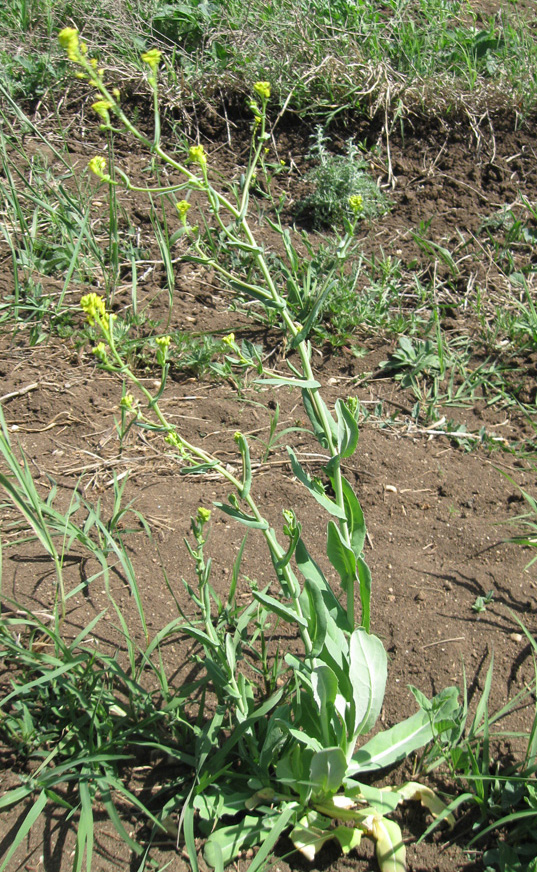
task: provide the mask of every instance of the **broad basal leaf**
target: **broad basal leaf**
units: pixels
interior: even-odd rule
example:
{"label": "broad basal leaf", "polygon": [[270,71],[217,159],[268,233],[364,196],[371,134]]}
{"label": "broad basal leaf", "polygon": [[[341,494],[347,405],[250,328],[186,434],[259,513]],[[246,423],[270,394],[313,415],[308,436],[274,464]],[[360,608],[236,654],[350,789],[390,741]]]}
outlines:
{"label": "broad basal leaf", "polygon": [[[375,736],[355,753],[349,765],[347,775],[351,777],[366,772],[376,771],[386,768],[403,759],[418,748],[430,741],[433,737],[433,730],[430,717],[427,713],[421,711],[389,729]],[[443,691],[444,701],[440,707],[435,713],[435,720],[443,721],[458,708],[457,688],[450,688],[452,695],[448,695]]]}

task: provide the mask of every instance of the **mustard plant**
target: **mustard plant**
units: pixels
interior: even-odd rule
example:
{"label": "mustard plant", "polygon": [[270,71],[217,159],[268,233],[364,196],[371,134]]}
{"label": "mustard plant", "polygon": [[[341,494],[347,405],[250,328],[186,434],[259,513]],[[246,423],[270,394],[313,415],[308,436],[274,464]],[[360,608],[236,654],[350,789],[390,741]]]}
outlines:
{"label": "mustard plant", "polygon": [[[383,790],[364,785],[361,778],[397,762],[432,738],[436,722],[445,728],[457,707],[457,690],[450,688],[433,701],[434,718],[426,708],[356,748],[358,740],[373,728],[381,711],[386,684],[387,656],[381,641],[371,633],[371,576],[363,555],[366,532],[362,509],[341,467],[357,448],[359,404],[355,398],[337,399],[333,413],[326,404],[312,366],[311,332],[315,315],[296,321],[285,292],[277,282],[263,244],[256,238],[249,219],[251,184],[269,138],[267,111],[272,92],[267,81],[256,82],[249,106],[253,116],[250,161],[240,188],[230,187],[225,193],[213,186],[210,159],[201,143],[191,147],[183,163],[164,148],[161,135],[158,88],[159,50],[153,49],[141,55],[153,97],[153,136],[140,131],[127,116],[116,92],[76,31],[65,27],[59,39],[81,77],[97,92],[93,107],[106,134],[120,125],[174,172],[179,181],[167,186],[135,187],[121,167],[103,155],[92,158],[90,168],[104,183],[159,196],[180,192],[178,235],[186,236],[191,248],[185,259],[209,267],[266,311],[275,311],[288,347],[297,357],[287,357],[288,375],[267,370],[261,355],[238,345],[233,332],[223,339],[236,366],[251,367],[260,387],[285,387],[300,391],[312,431],[327,455],[323,482],[312,478],[289,446],[291,471],[328,514],[326,555],[339,577],[343,604],[306,546],[300,521],[293,509],[284,507],[281,535],[273,529],[256,500],[249,443],[242,431],[234,434],[242,469],[238,475],[211,453],[187,439],[167,417],[160,403],[168,379],[170,336],[156,337],[155,362],[161,373],[158,387],[152,391],[122,357],[115,338],[115,316],[96,293],[85,294],[80,303],[89,321],[101,337],[93,349],[99,364],[125,381],[120,407],[139,426],[159,431],[187,473],[217,473],[233,488],[226,501],[214,505],[229,517],[265,537],[276,584],[251,585],[252,601],[241,611],[234,611],[232,596],[225,610],[210,585],[211,564],[204,556],[209,511],[201,507],[191,524],[195,544],[188,546],[195,565],[199,590],[186,587],[200,618],[185,617],[184,631],[198,642],[205,656],[196,658],[206,673],[199,686],[217,693],[217,711],[199,716],[209,718],[196,745],[196,766],[189,790],[179,790],[161,813],[182,809],[180,820],[192,867],[197,868],[194,838],[194,815],[197,811],[199,831],[206,836],[205,859],[219,871],[244,848],[263,843],[252,867],[258,869],[287,828],[296,848],[311,858],[327,839],[335,838],[346,852],[357,846],[364,835],[374,839],[382,872],[404,868],[405,849],[398,825],[386,816],[404,799],[419,799],[435,814],[447,815],[442,803],[430,790],[414,783]],[[266,627],[282,621],[289,624],[302,642],[301,654],[285,654],[285,680],[266,697],[259,694],[258,680],[238,665],[252,639],[258,637],[263,651]],[[361,213],[361,200],[351,198],[339,247],[340,261],[346,259]],[[229,258],[218,258],[218,252],[243,251],[254,262],[256,279],[229,271]],[[201,228],[189,223],[189,191],[205,197]],[[206,247],[207,227],[218,244]]]}

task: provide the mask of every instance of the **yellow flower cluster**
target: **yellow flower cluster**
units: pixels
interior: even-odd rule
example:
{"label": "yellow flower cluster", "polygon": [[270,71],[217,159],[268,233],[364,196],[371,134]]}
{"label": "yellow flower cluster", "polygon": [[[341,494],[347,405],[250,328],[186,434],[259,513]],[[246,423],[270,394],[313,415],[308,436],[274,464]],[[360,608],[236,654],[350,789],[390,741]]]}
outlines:
{"label": "yellow flower cluster", "polygon": [[104,342],[99,342],[93,349],[93,353],[100,362],[104,364],[109,364],[106,346]]}
{"label": "yellow flower cluster", "polygon": [[[92,327],[96,323],[105,333],[109,333],[111,328],[111,321],[116,317],[107,313],[104,299],[99,295],[92,292],[82,297],[80,303],[81,308],[86,314],[88,322]],[[96,352],[97,356],[100,356],[100,352]]]}
{"label": "yellow flower cluster", "polygon": [[263,100],[269,100],[271,93],[270,83],[265,81],[259,81],[254,84],[253,88],[255,93]]}
{"label": "yellow flower cluster", "polygon": [[58,39],[61,46],[66,52],[69,59],[70,60],[76,63],[80,62],[82,56],[80,47],[78,31],[76,28],[66,27],[59,32]]}
{"label": "yellow flower cluster", "polygon": [[143,53],[141,56],[142,61],[150,66],[151,70],[155,73],[160,62],[162,57],[162,52],[157,49],[153,48]]}
{"label": "yellow flower cluster", "polygon": [[363,199],[361,195],[354,195],[349,198],[349,205],[352,211],[357,215],[363,211]]}
{"label": "yellow flower cluster", "polygon": [[127,393],[121,398],[120,403],[120,408],[127,410],[133,410],[135,403],[135,398],[131,393]]}
{"label": "yellow flower cluster", "polygon": [[179,214],[181,220],[183,224],[186,224],[186,216],[188,211],[191,207],[191,205],[188,201],[183,199],[176,204],[176,208]]}
{"label": "yellow flower cluster", "polygon": [[182,442],[178,434],[174,431],[170,430],[164,438],[166,443],[170,445],[175,448],[182,449]]}
{"label": "yellow flower cluster", "polygon": [[207,157],[205,153],[203,145],[198,145],[196,146],[192,146],[189,151],[189,157],[190,161],[199,164],[203,168],[207,165]]}
{"label": "yellow flower cluster", "polygon": [[209,521],[211,514],[211,510],[205,508],[200,506],[197,511],[197,521],[203,524]]}
{"label": "yellow flower cluster", "polygon": [[105,122],[108,126],[110,123],[109,110],[113,108],[113,103],[107,100],[99,100],[92,104],[92,108]]}
{"label": "yellow flower cluster", "polygon": [[172,338],[168,335],[164,336],[160,336],[155,338],[155,342],[160,349],[164,351],[169,347]]}
{"label": "yellow flower cluster", "polygon": [[107,160],[102,156],[96,156],[89,161],[88,166],[91,172],[93,172],[96,176],[102,180],[107,181],[111,181],[110,175],[106,172],[107,166]]}

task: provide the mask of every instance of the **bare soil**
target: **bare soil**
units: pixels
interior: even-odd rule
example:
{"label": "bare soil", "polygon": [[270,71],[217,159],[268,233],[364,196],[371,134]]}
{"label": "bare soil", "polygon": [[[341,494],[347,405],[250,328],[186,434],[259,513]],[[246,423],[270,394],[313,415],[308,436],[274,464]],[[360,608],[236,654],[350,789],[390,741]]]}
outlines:
{"label": "bare soil", "polygon": [[[389,654],[389,681],[381,722],[387,727],[416,710],[409,682],[429,696],[452,684],[462,687],[465,669],[474,706],[493,652],[495,656],[491,711],[497,710],[533,679],[531,651],[513,616],[522,619],[530,632],[536,633],[537,579],[534,569],[525,571],[531,553],[504,541],[513,531],[502,524],[525,509],[517,485],[535,495],[537,478],[532,442],[535,432],[522,412],[479,395],[465,407],[443,410],[476,437],[462,443],[439,434],[436,426],[412,421],[413,396],[390,377],[368,378],[395,348],[397,338],[362,332],[336,353],[327,345],[315,351],[316,371],[328,402],[354,394],[370,412],[383,401],[384,418],[370,417],[362,426],[358,451],[344,468],[361,501],[370,534],[365,555],[373,574],[373,631],[383,639]],[[163,566],[184,609],[190,608],[180,579],[194,576],[183,541],[196,508],[226,496],[227,488],[215,478],[183,476],[159,439],[146,431],[132,431],[121,451],[115,428],[122,385],[97,367],[90,349],[52,335],[47,342],[30,348],[26,331],[8,328],[0,335],[0,367],[3,410],[14,441],[19,443],[44,494],[55,480],[60,506],[66,507],[76,486],[87,500],[109,506],[113,474],[129,476],[125,493],[155,532],[152,544],[141,533],[127,537],[152,632],[157,632],[177,610],[163,580]],[[481,119],[476,126],[461,118],[444,125],[415,118],[405,125],[404,136],[392,134],[390,152],[394,179],[391,212],[362,233],[363,251],[422,262],[424,276],[436,271],[445,301],[444,330],[479,338],[484,326],[464,300],[479,285],[486,319],[494,319],[495,305],[510,291],[507,277],[475,240],[483,219],[520,196],[537,201],[534,123],[517,128],[515,118]],[[263,511],[278,529],[283,508],[295,508],[311,550],[321,561],[325,550],[326,518],[291,474],[283,440],[263,460],[271,413],[279,402],[281,427],[306,426],[300,398],[288,390],[262,390],[247,381],[238,392],[230,383],[174,372],[162,404],[186,436],[234,466],[238,461],[232,434],[239,428],[251,437],[256,467],[254,487]],[[284,370],[280,337],[231,310],[213,275],[187,264],[177,264],[171,329],[232,332],[263,343],[273,367]],[[467,823],[464,817],[454,835],[442,833],[424,844],[413,844],[426,824],[426,815],[416,810],[404,815],[409,872],[447,872],[482,869],[480,850],[464,852]],[[54,573],[35,545],[5,548],[2,593],[35,610],[51,609]],[[30,836],[9,870],[60,872],[70,867],[76,825],[52,807],[41,830]],[[246,124],[238,117],[230,127],[215,118],[200,121],[203,140],[220,172],[245,164],[247,152]],[[291,222],[293,201],[302,195],[309,129],[291,121],[274,131],[274,153],[297,168],[285,178]],[[214,586],[224,595],[243,531],[214,511],[210,543]],[[99,872],[137,868],[103,814],[97,830]],[[386,140],[375,126],[351,121],[340,132],[340,144],[349,136],[368,139],[373,169],[384,184],[388,182]],[[444,263],[427,259],[409,232],[430,220],[429,237],[452,250],[460,246],[458,278],[450,282]],[[156,265],[140,284],[139,293],[150,317],[165,321],[167,308],[163,269]],[[99,585],[70,602],[66,628],[75,635],[107,602]],[[367,846],[343,859],[329,846],[319,855],[313,869],[365,872],[373,862]],[[142,246],[154,253],[148,206],[141,196],[122,198],[131,225],[139,228]],[[249,577],[265,585],[270,579],[267,557],[251,534],[243,563]],[[536,354],[520,353],[515,378],[525,401],[535,402]],[[306,434],[294,433],[288,438],[310,471],[320,470],[319,448]],[[171,679],[179,675],[193,648],[180,640],[165,651]],[[73,163],[81,169],[99,148],[95,142],[79,139],[72,128],[71,150]],[[1,814],[0,857],[8,849],[22,814],[19,809]],[[140,624],[127,588],[118,577],[115,593],[136,634]],[[283,872],[313,868],[299,859],[286,857],[290,844],[280,844],[275,867]],[[18,781],[17,762],[5,748],[0,786],[3,791]],[[9,252],[2,240],[0,286],[4,297],[13,291]],[[161,863],[172,872],[185,869],[185,860],[171,843],[162,847]],[[509,729],[527,730],[533,714],[529,705],[509,717]],[[134,180],[140,167],[139,156],[122,144],[118,150]],[[100,645],[118,644],[118,635],[108,620],[97,628]],[[80,582],[81,564],[75,560],[65,568],[69,588]],[[149,774],[143,766],[131,772],[132,784],[147,791]],[[493,589],[494,600],[481,615],[471,610],[475,600]],[[118,313],[129,306],[128,274],[114,304]],[[506,742],[495,749],[500,763],[518,750]],[[89,288],[72,285],[72,303]],[[53,280],[41,279],[49,292],[58,291]],[[140,822],[131,814],[132,832],[140,833]],[[439,780],[454,793],[462,788]],[[484,441],[477,436],[483,427],[489,438]],[[27,150],[43,146],[27,141]]]}

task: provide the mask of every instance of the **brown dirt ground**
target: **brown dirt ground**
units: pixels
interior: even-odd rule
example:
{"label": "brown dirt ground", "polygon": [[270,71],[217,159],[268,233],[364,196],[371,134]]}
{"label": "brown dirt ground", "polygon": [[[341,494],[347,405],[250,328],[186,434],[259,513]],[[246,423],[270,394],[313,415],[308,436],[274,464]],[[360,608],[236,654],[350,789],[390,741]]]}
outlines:
{"label": "brown dirt ground", "polygon": [[[471,451],[410,421],[411,396],[392,380],[366,378],[395,347],[395,338],[357,336],[356,341],[368,353],[357,358],[348,345],[337,354],[321,347],[315,355],[317,374],[329,402],[354,393],[370,411],[382,399],[394,420],[381,422],[373,416],[362,425],[358,452],[344,468],[361,501],[370,534],[366,554],[373,576],[373,631],[383,639],[389,654],[389,679],[382,721],[387,727],[416,709],[406,684],[413,683],[429,696],[454,683],[461,687],[464,668],[475,705],[493,651],[495,666],[491,710],[496,710],[533,679],[531,652],[512,616],[516,615],[536,633],[537,579],[527,550],[504,542],[511,529],[498,525],[524,511],[518,488],[503,473],[534,495],[537,483],[534,454],[511,454],[509,446],[520,442],[531,449],[532,428],[516,409],[491,405],[481,396],[469,407],[444,411],[475,435],[482,429],[505,440],[479,445]],[[212,477],[180,477],[178,465],[150,433],[132,432],[121,454],[114,429],[121,387],[114,377],[97,369],[90,350],[56,338],[30,349],[25,332],[5,330],[0,337],[0,368],[4,411],[10,431],[28,457],[36,479],[46,494],[50,476],[58,484],[60,504],[67,505],[76,484],[87,500],[109,504],[112,474],[130,474],[126,492],[151,525],[156,539],[152,546],[139,534],[128,539],[152,632],[167,623],[175,607],[158,565],[162,564],[187,609],[180,577],[194,577],[183,542],[196,509],[226,495],[226,487]],[[483,217],[524,195],[537,201],[534,123],[515,130],[514,119],[483,119],[474,129],[462,120],[445,127],[415,119],[406,126],[404,141],[394,133],[390,146],[395,181],[392,211],[362,235],[365,252],[386,252],[406,263],[424,257],[408,231],[431,219],[430,237],[453,249],[460,231],[469,240],[477,233]],[[175,373],[163,401],[185,435],[233,465],[238,461],[232,436],[238,427],[262,441],[252,445],[257,464],[254,487],[264,513],[279,528],[282,508],[294,506],[312,550],[321,560],[325,545],[326,518],[290,474],[283,442],[276,446],[265,463],[261,457],[274,402],[281,404],[281,427],[305,424],[299,398],[287,390],[261,391],[246,383],[239,395],[231,384]],[[262,341],[273,353],[271,364],[283,370],[279,339],[232,311],[212,275],[179,263],[171,327],[201,331],[230,331]],[[457,283],[448,286],[442,263],[435,266],[449,309],[443,326],[451,332],[478,336],[482,326],[459,302],[478,283],[490,318],[508,280],[479,247],[467,258],[462,252]],[[5,549],[2,592],[35,609],[51,609],[53,573],[31,545]],[[412,844],[425,825],[420,811],[405,816],[409,872],[448,872],[481,869],[480,854],[464,852],[464,838],[439,837],[421,845]],[[61,872],[69,867],[75,832],[61,811],[51,809],[41,832],[31,835],[9,870]],[[214,512],[210,546],[215,587],[224,593],[243,531]],[[245,162],[244,123],[238,118],[228,149],[226,126],[214,120],[200,125],[221,172]],[[280,844],[275,869],[368,870],[372,859],[367,847],[345,859],[326,847],[312,868],[298,859],[285,860],[289,844]],[[277,152],[298,167],[287,183],[292,197],[304,187],[300,174],[310,131],[292,124],[274,134]],[[97,828],[98,872],[136,868],[104,815]],[[66,625],[73,634],[104,606],[104,594],[98,589],[71,602]],[[378,147],[372,160],[382,182],[386,180],[386,142],[374,126],[348,123],[339,140],[355,135]],[[151,301],[150,317],[166,317],[163,273],[157,266],[139,287],[142,300]],[[251,534],[243,563],[249,577],[267,583],[267,559]],[[141,198],[123,198],[130,219],[140,230],[143,243],[152,248],[147,206]],[[536,359],[520,356],[518,378],[524,394],[535,402]],[[290,441],[311,471],[319,469],[318,447],[302,434],[291,434]],[[0,856],[7,850],[21,816],[20,809],[1,815]],[[95,145],[72,136],[72,160],[81,168],[95,151]],[[0,287],[4,296],[12,291],[9,252],[0,242]],[[179,643],[165,652],[171,675],[185,662],[191,650]],[[169,845],[158,858],[172,872],[185,869],[184,859]],[[509,720],[509,728],[526,731],[533,715],[530,706],[519,709]],[[115,595],[136,628],[135,607],[119,580]],[[6,755],[0,785],[3,791],[16,782],[13,759]],[[480,617],[472,609],[473,601],[493,588],[495,600]],[[118,642],[108,623],[99,629],[102,645]],[[115,298],[118,311],[129,303],[128,280]],[[66,567],[67,585],[80,581],[79,563]],[[139,158],[122,147],[120,153],[134,175]],[[133,783],[144,787],[144,771],[133,772]],[[72,302],[88,289],[74,286]],[[506,745],[497,748],[499,759],[512,750]],[[423,259],[424,276],[433,267]]]}

